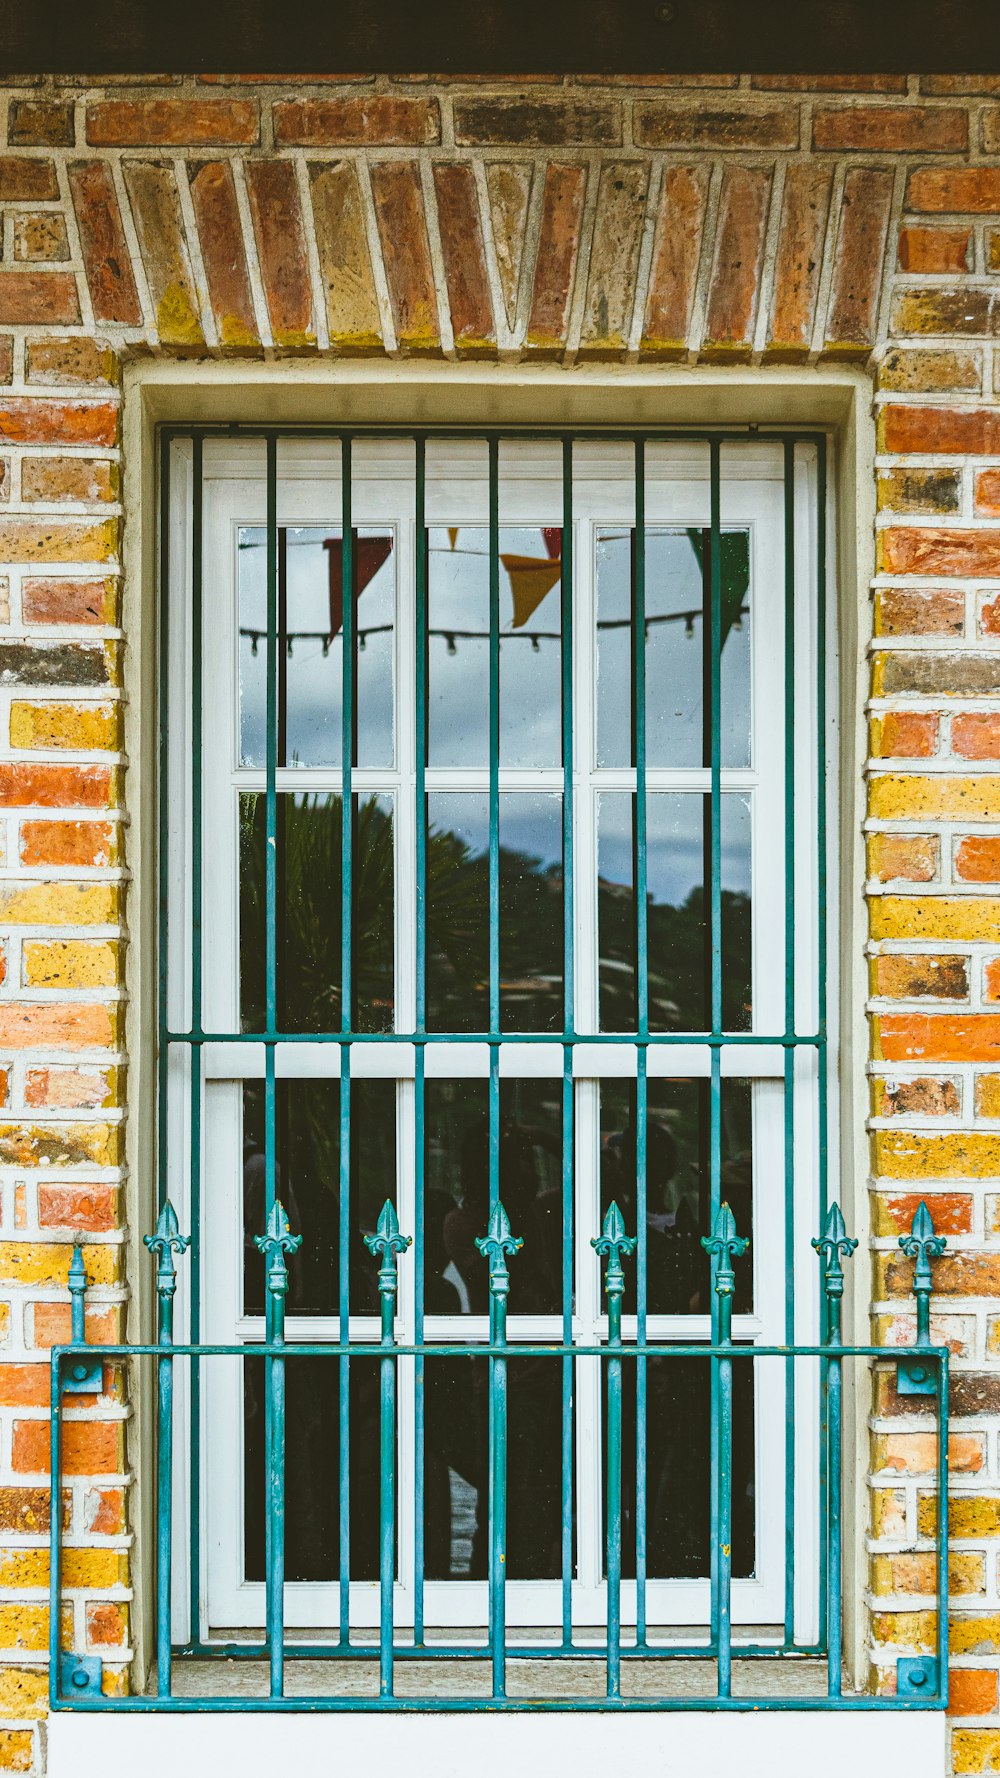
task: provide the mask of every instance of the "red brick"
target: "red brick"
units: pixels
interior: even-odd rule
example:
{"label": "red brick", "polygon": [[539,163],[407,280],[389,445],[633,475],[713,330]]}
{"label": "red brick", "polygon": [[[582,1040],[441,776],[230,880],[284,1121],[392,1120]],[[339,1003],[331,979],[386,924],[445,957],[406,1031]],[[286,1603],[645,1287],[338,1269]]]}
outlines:
{"label": "red brick", "polygon": [[71,163],[69,170],[69,181],[80,234],[82,255],[96,320],[134,327],[141,325],[142,317],[128,246],[125,238],[118,201],[109,166],[101,161]]}
{"label": "red brick", "polygon": [[882,410],[880,424],[882,439],[881,448],[890,453],[1000,454],[1000,412],[987,408],[961,410],[943,407],[890,405]]}
{"label": "red brick", "polygon": [[92,501],[112,501],[118,497],[118,466],[106,459],[96,459],[78,456],[47,456],[43,457],[27,457],[22,461],[21,498],[25,502]]}
{"label": "red brick", "polygon": [[40,1182],[38,1188],[38,1221],[42,1228],[70,1229],[98,1233],[109,1231],[117,1227],[117,1191],[113,1185],[94,1183],[78,1186]]}
{"label": "red brick", "polygon": [[917,529],[893,528],[882,530],[878,535],[878,559],[880,572],[928,575],[944,573],[968,576],[1000,576],[1000,530],[966,530],[926,528]]}
{"label": "red brick", "polygon": [[826,349],[841,356],[866,355],[874,341],[891,203],[893,174],[878,169],[854,168],[845,177],[833,281],[826,330]]}
{"label": "red brick", "polygon": [[440,143],[440,118],[438,100],[374,94],[364,97],[276,102],[273,107],[275,139],[277,145],[334,146],[426,146]]}
{"label": "red brick", "polygon": [[79,302],[75,275],[69,272],[2,270],[0,274],[0,324],[27,325],[75,323],[80,319]]}
{"label": "red brick", "polygon": [[110,769],[104,766],[71,766],[60,764],[0,764],[0,807],[72,807],[107,808],[111,801],[113,784]]}
{"label": "red brick", "polygon": [[987,836],[967,836],[961,840],[955,855],[955,874],[963,881],[986,883],[1000,882],[1000,839]]}
{"label": "red brick", "polygon": [[[62,1435],[62,1464],[65,1475],[117,1473],[120,1468],[120,1435],[118,1423],[94,1421],[64,1421]],[[47,1420],[14,1422],[12,1467],[15,1473],[49,1474],[49,1428]]]}
{"label": "red brick", "polygon": [[799,108],[791,106],[776,110],[744,110],[727,106],[724,110],[693,108],[667,99],[636,103],[634,121],[635,141],[641,146],[668,146],[719,149],[793,149],[799,146]]}
{"label": "red brick", "polygon": [[701,165],[665,167],[658,208],[652,261],[643,327],[642,352],[677,357],[685,352],[703,235],[709,171]]}
{"label": "red brick", "polygon": [[981,635],[1000,635],[1000,597],[991,601],[984,603],[981,609],[979,625]]}
{"label": "red brick", "polygon": [[901,270],[919,273],[934,273],[965,272],[971,268],[973,236],[966,228],[924,227],[910,226],[899,229],[898,264]]}
{"label": "red brick", "polygon": [[55,166],[51,160],[20,156],[16,157],[0,157],[0,201],[42,201],[55,200],[60,196]]}
{"label": "red brick", "polygon": [[774,274],[774,295],[769,335],[768,357],[799,360],[808,353],[812,339],[830,197],[832,174],[827,167],[791,162],[786,173]]}
{"label": "red brick", "polygon": [[255,100],[239,99],[225,100],[206,99],[192,100],[154,98],[107,100],[88,105],[85,137],[92,146],[254,145],[259,137],[259,107]]}
{"label": "red brick", "polygon": [[528,347],[543,356],[557,356],[564,349],[576,276],[587,175],[585,167],[551,162],[546,168],[541,220],[527,333]]}
{"label": "red brick", "polygon": [[752,346],[772,176],[772,168],[732,166],[724,170],[717,228],[716,252],[709,297],[703,349],[708,356],[748,357]]}
{"label": "red brick", "polygon": [[27,397],[0,397],[0,440],[9,444],[84,445],[111,447],[117,442],[118,407],[107,403],[65,402]]}
{"label": "red brick", "polygon": [[22,616],[25,624],[56,625],[76,624],[97,625],[112,625],[117,620],[117,583],[113,580],[45,580],[32,578],[22,581]]}
{"label": "red brick", "polygon": [[259,345],[259,338],[251,294],[241,225],[232,170],[228,161],[216,161],[195,167],[191,172],[190,187],[211,303],[221,344],[224,348],[237,349]]}
{"label": "red brick", "polygon": [[[923,1076],[908,1081],[876,1081],[876,1110],[878,1115],[889,1117],[957,1116],[962,1108],[955,1081],[949,1079],[939,1080]],[[948,1197],[944,1202],[951,1207],[948,1213],[952,1220],[951,1232],[967,1232],[971,1225],[971,1198]],[[888,1199],[885,1207],[896,1217],[900,1232],[909,1229],[920,1198],[916,1196]],[[966,1219],[959,1227],[962,1216]]]}
{"label": "red brick", "polygon": [[924,589],[884,588],[877,592],[875,634],[881,636],[897,636],[923,634],[959,635],[963,632],[965,621],[965,598],[961,592],[946,588]]}
{"label": "red brick", "polygon": [[1000,516],[1000,470],[988,469],[977,473],[975,479],[975,508],[977,512],[986,516]]}
{"label": "red brick", "polygon": [[772,91],[779,90],[810,92],[829,92],[834,91],[884,93],[906,93],[908,78],[904,75],[882,74],[841,74],[813,73],[809,74],[756,74],[751,76],[751,89]]}
{"label": "red brick", "polygon": [[890,1062],[915,1061],[949,1061],[968,1062],[1000,1060],[1000,1015],[943,1013],[939,1014],[884,1015],[879,1022],[879,1045],[882,1058]]}
{"label": "red brick", "polygon": [[960,108],[847,106],[814,112],[812,145],[819,150],[848,150],[924,152],[964,150],[968,145],[968,113]]}
{"label": "red brick", "polygon": [[111,346],[104,342],[80,336],[30,337],[27,343],[26,374],[28,382],[64,385],[108,385],[117,382],[117,355]]}
{"label": "red brick", "polygon": [[294,166],[288,161],[248,161],[246,175],[251,211],[273,338],[277,346],[292,350],[316,344],[312,316],[312,295],[302,217]]}
{"label": "red brick", "polygon": [[952,751],[965,758],[975,759],[1000,758],[1000,715],[977,712],[956,714],[951,721]]}
{"label": "red brick", "polygon": [[470,163],[453,162],[434,165],[434,176],[439,228],[454,341],[458,350],[476,354],[490,354],[495,346],[495,331],[475,175]]}
{"label": "red brick", "polygon": [[150,161],[125,162],[123,171],[134,218],[160,343],[167,346],[200,348],[205,343],[173,167]]}
{"label": "red brick", "polygon": [[460,144],[497,144],[518,146],[551,147],[581,145],[619,145],[623,139],[620,105],[587,100],[571,99],[489,97],[455,101],[455,139]]}
{"label": "red brick", "polygon": [[400,350],[413,353],[436,352],[441,347],[436,298],[418,162],[406,161],[373,161],[371,168],[372,188],[396,334]]}
{"label": "red brick", "polygon": [[106,1108],[115,1097],[116,1069],[61,1065],[26,1069],[24,1095],[26,1107],[37,1109],[81,1110]]}
{"label": "red brick", "polygon": [[1000,210],[1000,167],[977,166],[946,168],[930,167],[917,169],[909,174],[905,202],[907,210],[929,213],[988,213]]}

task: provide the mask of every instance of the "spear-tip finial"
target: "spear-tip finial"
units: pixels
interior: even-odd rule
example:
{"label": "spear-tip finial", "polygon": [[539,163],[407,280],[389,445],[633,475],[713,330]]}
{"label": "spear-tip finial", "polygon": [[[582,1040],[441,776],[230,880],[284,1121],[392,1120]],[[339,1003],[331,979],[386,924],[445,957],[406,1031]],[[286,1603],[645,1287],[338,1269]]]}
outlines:
{"label": "spear-tip finial", "polygon": [[499,1298],[505,1297],[509,1289],[509,1275],[506,1260],[507,1254],[513,1254],[523,1246],[523,1238],[512,1235],[509,1219],[502,1203],[498,1198],[492,1210],[486,1236],[474,1238],[476,1247],[490,1262],[489,1288],[492,1295]]}
{"label": "spear-tip finial", "polygon": [[743,1255],[749,1245],[749,1237],[740,1237],[737,1233],[735,1218],[728,1202],[723,1202],[719,1207],[712,1234],[701,1238],[702,1246],[715,1262],[715,1290],[720,1297],[734,1294],[735,1276],[732,1267],[733,1260]]}

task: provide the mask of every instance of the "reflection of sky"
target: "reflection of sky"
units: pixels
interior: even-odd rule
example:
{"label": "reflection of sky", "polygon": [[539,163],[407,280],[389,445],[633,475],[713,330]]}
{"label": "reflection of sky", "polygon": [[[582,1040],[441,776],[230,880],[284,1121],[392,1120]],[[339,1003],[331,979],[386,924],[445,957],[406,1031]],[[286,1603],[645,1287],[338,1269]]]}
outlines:
{"label": "reflection of sky", "polygon": [[[504,793],[500,796],[500,844],[505,851],[518,852],[537,861],[539,869],[560,868],[562,859],[562,799],[558,794]],[[439,832],[451,832],[463,840],[473,856],[487,855],[489,844],[489,798],[480,792],[439,792],[428,796],[429,823]]]}
{"label": "reflection of sky", "polygon": [[[647,881],[650,898],[656,903],[679,907],[704,880],[703,820],[707,818],[708,802],[700,794],[667,792],[647,795]],[[626,793],[604,793],[599,796],[598,824],[599,874],[604,881],[632,886],[632,796]],[[751,886],[751,824],[749,800],[730,792],[722,797],[721,881],[723,889],[749,895]]]}
{"label": "reflection of sky", "polygon": [[[685,617],[650,626],[647,638],[647,760],[650,765],[668,767],[703,764],[702,651],[702,571],[686,532],[646,530],[646,617],[683,612]],[[629,764],[632,636],[627,622],[621,628],[598,630],[598,762],[614,767]],[[749,765],[750,687],[750,622],[746,620],[731,629],[723,647],[721,663],[721,729],[723,765]],[[629,620],[631,605],[631,533],[620,530],[604,530],[597,544],[597,623]]]}
{"label": "reflection of sky", "polygon": [[[430,631],[445,630],[446,636],[431,635],[429,650],[429,761],[432,766],[488,765],[489,657],[489,531],[483,527],[461,527],[453,543],[446,528],[433,527],[429,532],[428,618]],[[526,623],[513,629],[514,607],[509,574],[501,564],[499,579],[501,764],[513,767],[559,765],[561,758],[561,650],[558,637],[562,625],[559,582],[547,593]],[[544,563],[549,560],[541,529],[500,529],[500,554],[519,556]],[[464,631],[481,632],[481,640],[454,633]]]}
{"label": "reflection of sky", "polygon": [[[308,766],[339,766],[341,758],[342,685],[342,642],[338,635],[324,652],[323,640],[295,640],[287,658],[287,763]],[[357,690],[358,764],[372,766],[392,764],[392,634],[388,631],[366,637],[358,652]],[[287,529],[287,602],[289,631],[329,632],[329,559],[323,540],[341,538],[339,525]],[[266,643],[261,639],[255,656],[250,638],[240,637],[241,763],[261,767],[265,764],[266,730]],[[262,631],[266,629],[267,571],[266,530],[253,526],[239,531],[239,627]],[[360,593],[357,610],[358,633],[371,626],[393,625],[394,557],[390,557]],[[359,537],[386,535],[384,529],[361,527]]]}

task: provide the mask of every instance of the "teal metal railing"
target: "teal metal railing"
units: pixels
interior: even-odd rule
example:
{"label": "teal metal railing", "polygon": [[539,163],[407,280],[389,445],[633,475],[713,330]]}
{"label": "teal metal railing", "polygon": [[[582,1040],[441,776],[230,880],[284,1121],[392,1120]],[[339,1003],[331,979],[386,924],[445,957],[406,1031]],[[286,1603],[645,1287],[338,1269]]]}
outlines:
{"label": "teal metal railing", "polygon": [[[277,1200],[257,1244],[266,1266],[266,1341],[260,1346],[173,1343],[174,1259],[189,1247],[168,1201],[147,1244],[155,1259],[160,1335],[155,1346],[89,1345],[85,1340],[83,1267],[77,1249],[72,1276],[73,1339],[51,1355],[51,1707],[101,1711],[268,1709],[579,1709],[939,1708],[947,1702],[947,1512],[948,1352],[930,1342],[931,1261],[944,1249],[923,1203],[899,1245],[915,1263],[916,1338],[911,1349],[848,1345],[842,1341],[843,1262],[856,1249],[835,1203],[814,1246],[822,1267],[823,1337],[819,1344],[772,1347],[733,1343],[731,1322],[736,1266],[748,1245],[725,1202],[703,1244],[710,1257],[719,1331],[709,1344],[623,1340],[621,1314],[625,1269],[637,1248],[614,1201],[592,1246],[605,1262],[607,1340],[595,1346],[509,1340],[506,1321],[511,1261],[523,1246],[498,1200],[477,1246],[489,1269],[489,1343],[405,1345],[395,1340],[398,1263],[410,1245],[388,1200],[366,1245],[379,1260],[380,1336],[378,1343],[320,1344],[285,1340],[286,1257],[300,1246]],[[145,1358],[155,1361],[157,1373],[157,1646],[154,1688],[105,1697],[100,1658],[59,1650],[62,1584],[62,1458],[65,1414],[74,1393],[101,1391],[102,1375],[119,1374]],[[898,1660],[894,1696],[843,1687],[844,1365],[850,1359],[895,1370],[897,1390],[932,1400],[938,1429],[936,1652]],[[607,1380],[605,1572],[607,1608],[603,1632],[574,1635],[571,1623],[533,1641],[507,1629],[508,1365],[526,1357],[562,1365],[598,1359]],[[266,1629],[263,1642],[195,1642],[171,1649],[171,1617],[174,1582],[171,1505],[174,1482],[174,1371],[178,1365],[252,1357],[266,1371]],[[307,1643],[286,1637],[284,1536],[286,1501],[285,1378],[289,1365],[314,1357],[376,1366],[379,1374],[379,1631],[336,1642]],[[456,1355],[487,1365],[489,1398],[489,1606],[485,1633],[436,1642],[394,1624],[394,1593],[398,1570],[397,1481],[397,1379],[399,1363],[453,1361]],[[734,1638],[732,1624],[733,1380],[741,1370],[767,1362],[818,1365],[821,1379],[821,1565],[826,1576],[824,1621],[819,1641],[799,1647],[777,1635]],[[622,1624],[622,1375],[651,1360],[698,1360],[710,1368],[714,1426],[711,1478],[711,1620],[704,1642],[655,1639],[646,1626]],[[508,1687],[511,1663],[583,1662],[603,1670],[601,1686],[554,1696],[541,1665],[534,1693]],[[267,1684],[252,1695],[244,1683],[200,1693],[176,1681],[186,1660],[267,1664]],[[791,1656],[813,1664],[814,1690],[754,1687],[760,1661],[780,1655],[787,1674]],[[321,1690],[288,1689],[286,1662],[322,1662],[331,1684]],[[712,1692],[673,1689],[670,1674],[690,1662],[712,1665]],[[400,1663],[430,1663],[435,1675],[423,1691],[396,1690]],[[485,1673],[480,1697],[454,1685],[455,1664],[472,1662]],[[372,1684],[337,1690],[337,1678],[362,1663],[372,1666]],[[622,1680],[639,1662],[646,1676],[641,1692]]]}

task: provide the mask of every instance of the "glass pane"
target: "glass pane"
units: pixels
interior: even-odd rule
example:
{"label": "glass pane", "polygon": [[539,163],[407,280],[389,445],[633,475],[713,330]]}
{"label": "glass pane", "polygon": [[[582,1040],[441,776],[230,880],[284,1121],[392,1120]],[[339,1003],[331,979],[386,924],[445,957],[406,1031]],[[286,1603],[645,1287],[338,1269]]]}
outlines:
{"label": "glass pane", "polygon": [[[647,765],[654,767],[701,766],[710,762],[710,738],[705,732],[705,685],[709,669],[703,612],[705,600],[702,567],[709,534],[701,529],[674,530],[646,528],[646,707]],[[630,730],[622,716],[632,708],[633,531],[627,527],[600,529],[597,540],[597,761],[600,766],[626,766],[635,762]],[[749,532],[739,531],[722,534],[721,611],[721,760],[729,768],[750,764],[750,586]]]}
{"label": "glass pane", "polygon": [[561,1031],[563,1026],[563,939],[562,800],[559,795],[511,794],[500,796],[500,860],[499,901],[500,912],[501,1028],[512,1031]]}
{"label": "glass pane", "polygon": [[[337,793],[293,793],[277,797],[277,984],[276,1029],[291,1033],[340,1031],[342,1014],[342,799]],[[364,1032],[392,1030],[394,1013],[394,890],[393,799],[389,795],[355,796],[352,971],[353,975],[353,1029]],[[265,880],[266,799],[262,793],[248,792],[240,795],[240,958],[242,1030],[265,1030],[266,885]]]}
{"label": "glass pane", "polygon": [[[486,1579],[488,1574],[489,1479],[488,1360],[474,1357],[447,1359],[430,1357],[425,1364],[426,1444],[424,1499],[427,1577],[431,1579]],[[561,1421],[563,1409],[560,1361],[549,1358],[511,1360],[508,1365],[507,1575],[511,1579],[554,1579],[561,1570]]]}
{"label": "glass pane", "polygon": [[[340,1365],[336,1358],[309,1356],[286,1360],[285,1570],[286,1581],[329,1581],[339,1578]],[[379,1575],[379,1487],[380,1441],[378,1360],[352,1359],[349,1372],[350,1526],[350,1572],[354,1579],[376,1581]],[[263,1360],[243,1360],[245,1493],[244,1500],[245,1572],[247,1581],[264,1581],[266,1512],[264,1410],[265,1372]]]}
{"label": "glass pane", "polygon": [[[703,1031],[711,1028],[711,967],[709,858],[706,849],[711,800],[693,792],[657,792],[647,794],[647,902],[649,1023],[651,1031]],[[635,1030],[637,1019],[634,796],[628,792],[602,792],[598,799],[598,913],[600,1028],[609,1031]],[[749,798],[727,792],[721,799],[722,1030],[748,1030],[752,1022],[751,815]]]}
{"label": "glass pane", "polygon": [[427,796],[427,895],[426,899],[427,1023],[429,1030],[464,1032],[489,1029],[489,799],[482,793],[435,793]]}
{"label": "glass pane", "polygon": [[[647,1467],[647,1575],[651,1578],[708,1578],[710,1570],[711,1514],[711,1390],[708,1358],[651,1358],[647,1365],[647,1413],[641,1439]],[[732,1471],[732,1577],[748,1578],[755,1572],[755,1394],[752,1361],[734,1360]],[[635,1578],[637,1408],[635,1366],[626,1362],[623,1367],[622,1460],[622,1577]],[[602,1443],[602,1488],[606,1528],[606,1431]],[[607,1427],[606,1369],[603,1382],[603,1426]]]}
{"label": "glass pane", "polygon": [[[286,1209],[293,1232],[303,1235],[301,1248],[287,1258],[290,1284],[285,1306],[289,1315],[336,1315],[339,1311],[340,1249],[340,1081],[335,1079],[277,1080],[275,1129],[276,1193]],[[392,1080],[355,1080],[351,1082],[351,1198],[348,1255],[351,1313],[378,1316],[377,1262],[364,1244],[364,1235],[375,1231],[379,1211],[387,1197],[397,1202],[395,1084]],[[264,1314],[265,1264],[253,1238],[264,1230],[266,1215],[264,1082],[256,1080],[243,1085],[244,1313]]]}
{"label": "glass pane", "polygon": [[[281,527],[278,533],[277,615],[278,644],[278,764],[294,767],[340,766],[342,762],[343,611],[342,528],[335,526]],[[356,681],[356,763],[367,767],[393,764],[393,639],[395,596],[394,540],[391,531],[361,528],[355,538]],[[240,640],[240,764],[264,769],[266,762],[267,535],[264,527],[241,527],[238,533]]]}
{"label": "glass pane", "polygon": [[[700,1239],[711,1231],[710,1178],[710,1082],[706,1079],[651,1079],[647,1086],[647,1212],[644,1244],[626,1266],[625,1313],[635,1313],[638,1268],[645,1266],[649,1314],[709,1314],[711,1306],[711,1265]],[[638,1233],[636,1194],[636,1082],[603,1080],[600,1087],[601,1216],[613,1198],[619,1203],[629,1234]],[[752,1133],[752,1086],[749,1081],[726,1078],[721,1083],[721,1199],[730,1203],[740,1235],[752,1237],[754,1221]],[[734,1310],[738,1313],[753,1312],[753,1251],[752,1244],[735,1266]]]}
{"label": "glass pane", "polygon": [[[500,528],[499,539],[500,764],[513,767],[559,765],[561,758],[561,531],[557,528]],[[429,708],[429,764],[486,767],[489,756],[489,529],[484,527],[430,528],[428,538]]]}
{"label": "glass pane", "polygon": [[[427,1315],[488,1314],[488,1262],[475,1247],[475,1238],[486,1233],[489,1211],[489,1083],[484,1079],[431,1080],[425,1085],[426,1176],[425,1195],[425,1307]],[[511,1315],[560,1313],[562,1300],[562,1080],[502,1080],[500,1086],[499,1194],[508,1212],[514,1234],[523,1237],[524,1247],[510,1260],[511,1286],[508,1308]]]}

